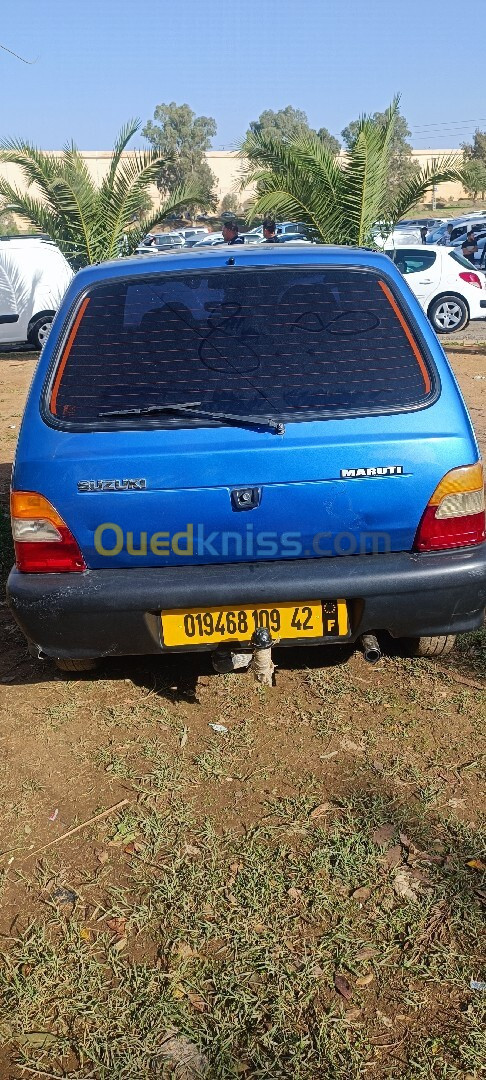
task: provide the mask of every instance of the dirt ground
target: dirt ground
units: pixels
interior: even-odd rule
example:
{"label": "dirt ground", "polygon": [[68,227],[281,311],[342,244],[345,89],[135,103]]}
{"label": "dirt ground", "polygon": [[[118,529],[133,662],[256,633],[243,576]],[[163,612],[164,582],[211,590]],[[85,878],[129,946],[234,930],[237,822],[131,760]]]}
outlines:
{"label": "dirt ground", "polygon": [[[382,661],[371,668],[355,648],[280,650],[275,689],[257,691],[249,675],[214,676],[207,656],[108,661],[95,676],[71,679],[28,656],[23,639],[1,601],[0,710],[0,932],[7,961],[0,983],[0,1080],[29,1076],[118,1078],[177,1076],[298,1078],[411,1077],[480,1077],[484,1063],[471,1033],[479,1023],[470,979],[485,979],[475,917],[466,943],[459,940],[475,904],[485,898],[479,837],[484,814],[484,721],[486,713],[486,644],[482,632],[464,638],[452,656],[437,663],[406,660],[389,643]],[[236,905],[250,902],[238,893],[238,882],[254,858],[254,838],[262,835],[262,864],[275,859],[272,890],[283,889],[278,918],[290,919],[298,941],[289,947],[293,965],[299,947],[309,958],[323,925],[364,886],[344,929],[312,958],[313,971],[312,1024],[301,1000],[289,1005],[280,967],[272,983],[269,956],[276,957],[278,926],[259,967],[245,938],[243,985],[265,978],[240,1024],[229,1010],[213,969],[200,984],[180,975],[163,1030],[183,1032],[205,1059],[183,1064],[175,1049],[153,1073],[145,1043],[137,1058],[93,1045],[85,1004],[66,1015],[68,996],[85,980],[88,961],[95,964],[100,919],[106,919],[112,936],[107,947],[120,953],[114,986],[145,964],[158,979],[162,968],[160,936],[167,932],[167,955],[172,956],[182,925],[194,948],[196,912],[184,915],[187,892],[176,893],[190,862],[204,862],[204,874],[193,887],[207,890],[211,935],[223,950]],[[0,360],[0,502],[5,505],[22,408],[35,365],[32,354],[17,353]],[[486,456],[486,348],[475,344],[450,348],[450,357]],[[167,861],[182,842],[182,862],[172,881],[177,902],[167,894],[155,914],[137,876],[137,861],[156,868],[149,894],[160,889],[160,852]],[[323,896],[311,903],[318,846],[323,860],[326,844],[336,847]],[[50,932],[49,949],[56,951],[56,974],[48,988],[46,939],[33,956],[32,935]],[[368,974],[347,955],[348,938],[359,943],[362,957],[384,954]],[[387,930],[366,907],[374,882],[382,882],[377,912],[388,919]],[[86,958],[78,969],[67,943],[75,925]],[[336,1026],[317,1047],[313,1034],[318,1014]],[[203,876],[232,857],[225,885]],[[65,832],[112,807],[114,812],[60,841]],[[64,964],[73,981],[60,1003],[56,995]],[[264,998],[268,1005],[261,1046],[255,1032]],[[367,834],[373,825],[387,836],[375,851]],[[472,906],[455,925],[458,895]],[[120,1037],[111,1027],[106,1005],[107,1045]],[[353,836],[366,837],[359,851],[351,850],[350,821]],[[59,1047],[33,1037],[47,1030]],[[421,942],[419,959],[410,948],[410,936]],[[275,1062],[292,1030],[296,1039]],[[387,953],[384,942],[391,925],[395,935]],[[298,880],[288,870],[300,858]],[[227,834],[239,854],[228,855]],[[270,923],[270,899],[261,923]],[[103,998],[101,975],[94,997]],[[458,967],[446,966],[456,950]],[[277,850],[284,834],[289,847]],[[71,889],[74,903],[61,899]]]}

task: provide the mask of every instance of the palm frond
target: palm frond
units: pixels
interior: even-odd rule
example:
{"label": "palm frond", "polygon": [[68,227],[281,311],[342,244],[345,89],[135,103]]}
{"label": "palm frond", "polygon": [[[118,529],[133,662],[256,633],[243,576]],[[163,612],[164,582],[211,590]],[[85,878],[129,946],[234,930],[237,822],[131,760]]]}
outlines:
{"label": "palm frond", "polygon": [[257,191],[247,213],[247,221],[256,215],[271,213],[304,221],[314,226],[324,242],[360,245],[369,242],[374,223],[378,220],[389,220],[393,223],[423,197],[434,183],[460,179],[457,159],[445,157],[403,184],[393,205],[389,206],[389,179],[394,136],[399,112],[399,97],[395,96],[380,122],[364,114],[360,119],[352,145],[343,159],[336,158],[318,139],[306,136],[293,141],[273,139],[264,133],[255,133],[248,137],[240,153],[245,160],[241,169],[241,189],[252,183]]}
{"label": "palm frond", "polygon": [[16,165],[21,171],[28,185],[36,184],[39,189],[43,194],[45,198],[49,199],[50,183],[58,175],[59,167],[59,160],[53,155],[49,155],[37,149],[33,144],[14,139],[7,139],[0,142],[0,161]]}
{"label": "palm frond", "polygon": [[123,153],[131,139],[140,128],[141,122],[139,118],[132,118],[122,127],[115,141],[110,166],[107,174],[102,183],[101,188],[107,191],[111,191]]}
{"label": "palm frond", "polygon": [[379,125],[369,117],[360,118],[357,136],[343,164],[343,240],[361,245],[369,238],[373,224],[379,217],[386,198],[387,184],[390,165],[391,147],[398,111],[397,97],[386,112],[384,122]]}
{"label": "palm frond", "polygon": [[69,234],[62,219],[48,207],[41,199],[31,196],[26,192],[21,191],[0,177],[0,194],[7,202],[13,213],[24,221],[27,225],[48,235],[57,243],[69,260],[68,248],[72,251],[72,244],[69,238]]}
{"label": "palm frond", "polygon": [[434,159],[429,165],[422,169],[403,186],[393,204],[388,209],[388,219],[393,225],[413,207],[425,197],[432,187],[445,182],[461,182],[462,172],[462,162],[460,156],[453,154]]}
{"label": "palm frond", "polygon": [[316,138],[303,137],[291,143],[278,141],[262,133],[249,137],[246,149],[248,156],[248,166],[242,170],[242,187],[251,183],[256,186],[257,195],[248,212],[248,220],[257,213],[286,213],[312,225],[323,239],[329,239],[328,234],[332,232],[331,209],[336,204],[342,180],[342,170],[334,155]]}
{"label": "palm frond", "polygon": [[116,252],[120,236],[127,231],[143,206],[145,194],[151,185],[155,184],[161,163],[160,155],[154,150],[135,152],[120,162],[110,189],[102,184],[99,194],[100,211],[103,218],[107,249],[107,257],[111,257]]}

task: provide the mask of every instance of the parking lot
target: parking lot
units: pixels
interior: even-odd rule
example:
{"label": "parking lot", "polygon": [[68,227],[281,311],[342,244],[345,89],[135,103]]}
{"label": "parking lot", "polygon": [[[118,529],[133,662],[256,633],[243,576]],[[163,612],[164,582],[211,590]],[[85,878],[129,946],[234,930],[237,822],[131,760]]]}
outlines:
{"label": "parking lot", "polygon": [[[67,680],[51,666],[33,661],[3,602],[0,611],[3,645],[0,661],[1,903],[0,1027],[5,1047],[0,1053],[0,1077],[206,1077],[380,1078],[479,1077],[486,1050],[480,993],[470,983],[481,979],[483,875],[481,821],[484,814],[484,746],[486,637],[482,631],[465,637],[451,656],[438,663],[405,659],[386,641],[384,658],[371,668],[356,648],[280,649],[274,689],[257,686],[249,674],[215,675],[205,654],[107,662],[96,676]],[[29,352],[0,357],[0,500],[7,505],[9,476],[24,400],[36,360]],[[486,335],[481,322],[450,343],[450,356],[485,454],[486,443]],[[9,569],[8,530],[3,528],[2,574]]]}

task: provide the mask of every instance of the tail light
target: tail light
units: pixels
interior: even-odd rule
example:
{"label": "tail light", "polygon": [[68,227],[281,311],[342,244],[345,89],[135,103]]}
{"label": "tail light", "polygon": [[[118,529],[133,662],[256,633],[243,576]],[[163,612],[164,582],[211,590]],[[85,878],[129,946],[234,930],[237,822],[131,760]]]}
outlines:
{"label": "tail light", "polygon": [[475,545],[486,540],[484,481],[482,464],[479,460],[476,464],[452,469],[443,478],[429,501],[421,520],[414,542],[414,551],[424,551],[450,549]]}
{"label": "tail light", "polygon": [[14,542],[17,570],[28,573],[45,573],[80,572],[85,570],[86,566],[78,544],[63,520],[49,501],[39,493],[13,491],[11,495],[11,523]]}
{"label": "tail light", "polygon": [[467,283],[475,286],[481,289],[482,285],[481,279],[478,274],[477,274],[472,271],[464,271],[459,273],[459,278]]}

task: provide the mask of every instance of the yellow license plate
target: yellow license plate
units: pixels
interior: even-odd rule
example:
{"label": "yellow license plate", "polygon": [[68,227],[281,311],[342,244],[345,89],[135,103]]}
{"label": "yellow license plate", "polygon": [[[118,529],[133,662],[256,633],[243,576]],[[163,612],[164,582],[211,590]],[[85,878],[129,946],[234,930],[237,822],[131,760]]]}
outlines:
{"label": "yellow license plate", "polygon": [[230,642],[248,644],[255,629],[262,627],[268,628],[272,636],[281,640],[304,639],[314,639],[324,637],[345,637],[349,631],[346,600],[321,601],[312,601],[259,605],[244,607],[214,607],[202,609],[182,609],[162,611],[161,615],[164,646],[171,647]]}

